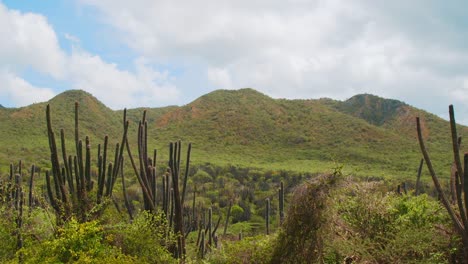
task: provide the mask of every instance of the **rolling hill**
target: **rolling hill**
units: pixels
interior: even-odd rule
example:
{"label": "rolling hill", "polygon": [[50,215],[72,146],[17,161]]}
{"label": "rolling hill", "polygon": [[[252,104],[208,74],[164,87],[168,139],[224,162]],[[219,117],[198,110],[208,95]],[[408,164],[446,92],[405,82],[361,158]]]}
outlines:
{"label": "rolling hill", "polygon": [[[440,175],[449,175],[451,160],[448,122],[434,115],[396,100],[386,99],[367,94],[357,95],[345,101],[339,101],[330,99],[298,100],[273,99],[252,89],[218,90],[205,95],[186,105],[147,109],[150,148],[158,148],[163,161],[167,155],[167,142],[180,139],[193,144],[193,159],[195,163],[229,164],[264,169],[319,172],[328,171],[343,164],[346,172],[366,176],[411,177],[415,175],[420,156],[415,130],[415,116],[421,117],[429,149]],[[112,111],[90,94],[83,91],[71,90],[58,95],[49,101],[20,108],[0,108],[0,167],[6,168],[7,164],[21,159],[28,164],[34,163],[44,167],[49,166],[45,119],[45,105],[51,104],[53,125],[56,130],[63,127],[70,143],[73,135],[74,101],[80,102],[80,136],[89,135],[93,147],[102,142],[105,135],[109,135],[111,143],[116,143],[120,139],[122,111]],[[136,125],[144,109],[128,109],[128,119],[132,122],[130,130],[131,145],[135,145]],[[463,136],[468,135],[468,128],[460,126],[459,133]]]}

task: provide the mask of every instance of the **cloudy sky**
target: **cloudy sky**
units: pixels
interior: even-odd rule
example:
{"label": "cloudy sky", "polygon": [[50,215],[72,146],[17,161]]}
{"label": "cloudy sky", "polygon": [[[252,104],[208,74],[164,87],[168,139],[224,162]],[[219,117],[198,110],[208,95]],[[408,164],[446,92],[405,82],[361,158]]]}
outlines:
{"label": "cloudy sky", "polygon": [[221,0],[176,1],[172,0],[77,0],[33,1],[0,0],[0,104],[9,107],[17,107],[47,100],[64,90],[81,89],[88,91],[113,109],[140,106],[182,105],[212,90],[251,87],[275,98],[312,98],[329,97],[342,100],[359,93],[370,93],[389,98],[395,98],[445,117],[449,103],[455,105],[459,121],[468,125],[468,18],[465,13],[468,8],[467,1],[408,0],[237,0],[233,1]]}

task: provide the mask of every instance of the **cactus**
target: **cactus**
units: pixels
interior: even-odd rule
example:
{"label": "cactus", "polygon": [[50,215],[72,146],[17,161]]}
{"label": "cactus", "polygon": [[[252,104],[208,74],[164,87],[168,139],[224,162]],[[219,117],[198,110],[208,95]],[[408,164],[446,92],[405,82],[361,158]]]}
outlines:
{"label": "cactus", "polygon": [[418,196],[420,192],[420,179],[422,171],[422,170],[424,163],[424,159],[423,157],[420,161],[420,164],[419,164],[417,176],[415,188],[415,195]]}
{"label": "cactus", "polygon": [[174,219],[174,191],[172,187],[169,192],[169,200],[170,212],[168,216],[169,218],[169,227],[171,228],[173,227]]}
{"label": "cactus", "polygon": [[[137,141],[138,148],[139,168],[138,170],[134,159],[127,139],[125,140],[125,144],[130,161],[142,191],[143,195],[144,205],[144,209],[150,212],[155,212],[156,208],[154,202],[154,198],[155,194],[150,182],[152,182],[151,178],[157,176],[153,174],[152,164],[150,164],[147,153],[147,129],[146,112],[144,110],[142,120],[139,121]],[[124,124],[128,124],[128,121],[126,119],[126,110],[124,110]],[[165,207],[164,210],[167,216],[167,207]],[[167,204],[167,198],[166,203]]]}
{"label": "cactus", "polygon": [[167,198],[166,191],[167,193],[166,187],[167,183],[166,182],[166,174],[164,174],[162,178],[162,208],[163,212],[167,215]]}
{"label": "cactus", "polygon": [[[84,147],[83,141],[79,139],[79,127],[78,116],[79,105],[76,101],[75,106],[75,146],[76,152],[74,156],[67,155],[64,130],[60,129],[61,152],[63,168],[60,162],[54,133],[52,127],[50,112],[50,105],[47,105],[46,110],[47,131],[51,156],[52,170],[46,172],[46,181],[49,200],[57,215],[57,221],[65,221],[73,215],[77,216],[78,220],[82,222],[87,221],[91,211],[94,206],[89,198],[88,193],[92,191],[93,187],[93,181],[91,178],[91,150],[89,137],[85,137]],[[106,136],[104,140],[104,144],[103,155],[101,155],[101,145],[98,145],[98,184],[96,198],[96,203],[100,205],[103,197],[111,197],[114,183],[120,170],[122,170],[120,160],[122,159],[124,144],[126,142],[128,127],[128,121],[124,126],[121,144],[116,144],[115,159],[115,167],[111,163],[107,164],[107,145],[108,137]],[[106,192],[104,195],[104,186],[106,186]],[[97,215],[101,212],[102,209],[97,211]],[[113,169],[106,170],[106,166]],[[53,189],[51,177],[53,180]]]}
{"label": "cactus", "polygon": [[199,249],[199,257],[202,259],[204,259],[205,253],[205,235],[202,231],[201,235],[201,239]]}
{"label": "cactus", "polygon": [[[197,190],[195,185],[193,193],[192,208],[192,229],[196,230],[197,226],[196,225],[197,221],[196,212],[196,194]],[[187,234],[188,236],[188,231]]]}
{"label": "cactus", "polygon": [[207,231],[206,229],[205,233],[207,232],[209,236],[208,239],[208,244],[211,249],[212,245],[212,235],[211,237],[212,231],[212,210],[211,206],[208,210],[208,220]]}
{"label": "cactus", "polygon": [[204,225],[204,221],[202,220],[201,220],[200,221],[198,224],[198,231],[197,235],[196,246],[198,247],[200,242],[201,236],[202,232],[203,234],[204,228],[203,229]]}
{"label": "cactus", "polygon": [[280,187],[278,191],[279,193],[278,197],[279,199],[279,208],[280,224],[282,224],[284,220],[284,185],[282,181],[280,183]]}
{"label": "cactus", "polygon": [[431,160],[425,146],[422,134],[420,120],[418,116],[416,119],[416,127],[420,148],[436,189],[437,189],[441,202],[446,209],[454,225],[456,231],[461,238],[463,246],[464,255],[464,259],[468,260],[468,220],[467,216],[468,208],[468,153],[465,153],[464,158],[464,171],[461,164],[455,118],[454,115],[454,110],[452,105],[449,105],[449,112],[452,143],[452,147],[454,158],[455,168],[456,166],[455,177],[456,195],[457,205],[459,213],[455,213],[449,201],[444,193],[441,185],[433,167]]}
{"label": "cactus", "polygon": [[33,207],[33,183],[34,179],[35,167],[33,164],[31,168],[31,173],[29,181],[29,191],[28,198],[29,214],[30,214]]}
{"label": "cactus", "polygon": [[266,234],[269,235],[270,233],[270,225],[269,227],[270,218],[269,220],[270,214],[270,200],[268,197],[266,200],[266,209],[265,213],[266,229]]}
{"label": "cactus", "polygon": [[[130,201],[129,201],[126,189],[125,179],[124,175],[123,170],[121,170],[122,188],[124,200],[125,206],[129,215],[130,220],[132,221],[133,219],[133,214],[132,209],[130,205]],[[121,165],[123,168],[123,157],[121,160]]]}
{"label": "cactus", "polygon": [[[210,247],[212,247],[213,245],[211,244],[214,244],[215,249],[216,248],[218,247],[218,237],[216,233],[222,219],[222,215],[220,214],[216,223],[216,224],[212,230],[209,234],[210,236],[210,240],[211,242]],[[211,214],[211,211],[210,212]]]}
{"label": "cactus", "polygon": [[[179,191],[180,162],[181,147],[181,143],[179,140],[178,142],[172,143],[169,145],[170,155],[169,166],[172,178],[172,184],[174,193],[173,197],[174,207],[174,232],[179,235],[178,243],[178,247],[181,255],[185,255],[185,240],[183,226],[183,209],[181,201],[181,195]],[[190,156],[190,152],[188,152],[187,157],[188,160],[185,162],[189,163]],[[188,165],[185,173],[187,176],[188,172]]]}
{"label": "cactus", "polygon": [[[184,177],[182,194],[181,201],[182,206],[184,204],[186,191],[188,177],[189,171],[190,162],[191,148],[191,143],[189,143],[188,146],[186,161],[186,165]],[[180,145],[180,142],[179,143]]]}
{"label": "cactus", "polygon": [[230,215],[231,213],[232,205],[232,201],[230,201],[227,213],[225,224],[224,228],[223,235],[226,235],[229,222]]}

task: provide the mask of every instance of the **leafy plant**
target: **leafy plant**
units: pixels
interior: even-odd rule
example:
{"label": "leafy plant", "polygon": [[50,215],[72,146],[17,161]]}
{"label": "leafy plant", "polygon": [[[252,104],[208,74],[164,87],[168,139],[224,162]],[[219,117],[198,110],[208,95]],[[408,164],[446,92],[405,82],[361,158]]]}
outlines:
{"label": "leafy plant", "polygon": [[228,241],[224,243],[222,248],[214,251],[208,256],[207,261],[214,264],[229,263],[236,264],[251,263],[258,264],[269,263],[271,262],[272,252],[274,247],[273,243],[276,237],[274,236],[264,236],[260,235],[246,238],[238,241]]}
{"label": "leafy plant", "polygon": [[110,246],[104,239],[104,231],[97,221],[81,223],[74,219],[72,219],[63,226],[58,228],[56,236],[52,239],[43,242],[37,245],[24,248],[17,253],[22,254],[24,259],[24,263],[139,263],[136,258],[124,255],[118,248]]}
{"label": "leafy plant", "polygon": [[147,263],[178,263],[172,256],[168,249],[176,243],[175,235],[170,230],[164,214],[160,213],[151,213],[147,211],[141,211],[136,217],[132,223],[122,224],[109,231],[106,238],[109,243],[122,248],[122,252],[128,255],[136,257],[139,261]]}
{"label": "leafy plant", "polygon": [[434,263],[447,261],[452,253],[451,240],[451,230],[448,226],[449,219],[444,213],[441,206],[434,200],[425,194],[419,196],[401,195],[392,192],[388,193],[383,193],[379,191],[381,183],[362,183],[358,184],[350,184],[333,198],[333,205],[329,212],[332,222],[330,231],[325,240],[326,242],[324,258],[327,262],[337,262],[346,259],[368,263]]}

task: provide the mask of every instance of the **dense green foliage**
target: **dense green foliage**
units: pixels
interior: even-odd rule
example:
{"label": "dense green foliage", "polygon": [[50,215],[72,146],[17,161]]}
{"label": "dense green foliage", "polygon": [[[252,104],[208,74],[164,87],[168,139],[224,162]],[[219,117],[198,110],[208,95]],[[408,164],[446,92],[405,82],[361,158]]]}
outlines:
{"label": "dense green foliage", "polygon": [[334,205],[328,215],[333,225],[329,227],[333,236],[326,236],[326,241],[324,257],[327,262],[333,262],[347,258],[351,258],[358,262],[377,263],[434,263],[447,262],[457,250],[458,244],[453,240],[455,236],[448,216],[439,203],[426,195],[417,196],[407,195],[399,195],[393,192],[389,193],[380,192],[378,183],[351,184],[333,196],[332,201]]}

